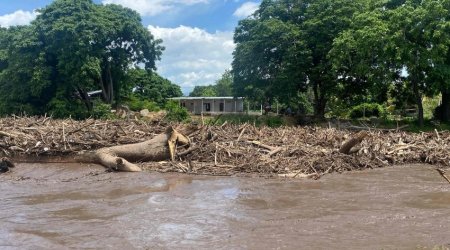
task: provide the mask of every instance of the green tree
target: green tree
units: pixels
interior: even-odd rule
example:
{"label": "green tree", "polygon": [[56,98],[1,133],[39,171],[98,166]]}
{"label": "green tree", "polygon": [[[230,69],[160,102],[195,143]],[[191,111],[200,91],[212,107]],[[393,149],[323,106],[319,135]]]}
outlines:
{"label": "green tree", "polygon": [[[59,114],[69,114],[74,110],[79,110],[74,105],[83,103],[87,111],[92,111],[92,103],[87,93],[91,90],[102,89],[103,99],[107,104],[120,103],[121,92],[124,88],[126,72],[132,65],[143,64],[146,70],[151,71],[155,69],[155,61],[159,59],[163,49],[160,40],[155,39],[146,28],[142,25],[140,16],[133,10],[116,5],[98,5],[89,0],[55,0],[48,6],[40,10],[37,19],[27,26],[1,29],[1,39],[5,38],[5,43],[0,44],[0,88],[11,90],[8,94],[1,92],[8,97],[0,101],[0,112],[5,113],[17,112],[18,107],[25,107],[33,113],[40,114],[49,111],[55,111]],[[73,101],[76,95],[81,102]]]}
{"label": "green tree", "polygon": [[233,90],[232,86],[233,82],[233,77],[231,73],[231,71],[227,70],[222,74],[221,78],[216,81],[214,85],[200,86],[195,86],[193,90],[189,95],[189,96],[194,97],[206,97],[211,96],[215,97],[220,96],[232,96],[233,94]]}
{"label": "green tree", "polygon": [[233,85],[233,77],[230,70],[226,70],[222,75],[220,79],[216,81],[215,86],[215,88],[217,96],[232,96],[233,94],[232,83]]}
{"label": "green tree", "polygon": [[[362,79],[370,83],[374,78],[376,82],[383,82],[378,80],[385,78],[384,84],[391,84],[400,80],[412,91],[418,108],[418,123],[423,126],[423,112],[422,99],[423,95],[434,95],[437,91],[437,85],[434,77],[445,63],[450,39],[448,32],[448,0],[425,0],[423,1],[406,1],[392,5],[381,5],[368,12],[362,14],[356,17],[352,27],[335,40],[335,50],[331,53],[336,57],[335,64],[339,74],[345,79]],[[349,88],[356,88],[353,84]]]}
{"label": "green tree", "polygon": [[301,28],[299,24],[303,22],[299,17],[304,15],[305,10],[300,1],[285,1],[265,0],[261,4],[259,9],[250,17],[240,21],[235,31],[234,40],[237,45],[233,53],[234,57],[232,66],[234,96],[246,96],[254,99],[263,100],[276,97],[281,100],[286,100],[293,96],[300,90],[306,90],[307,77],[302,69],[306,68],[310,60],[309,53],[301,37]]}
{"label": "green tree", "polygon": [[218,96],[214,85],[208,85],[206,86],[195,86],[193,90],[189,95],[189,96],[194,97],[213,97]]}
{"label": "green tree", "polygon": [[393,51],[388,51],[386,46],[389,38],[388,34],[389,30],[388,24],[384,21],[386,13],[384,5],[379,1],[374,1],[367,11],[354,15],[350,28],[342,32],[334,41],[333,47],[327,56],[333,65],[333,72],[338,82],[336,92],[338,100],[348,107],[360,104],[366,102],[370,103],[384,101],[386,98],[387,87],[395,79],[400,80],[400,72],[395,71],[387,57]]}
{"label": "green tree", "polygon": [[140,16],[134,11],[117,5],[94,5],[91,0],[72,1],[68,0],[57,0],[42,10],[34,24],[38,29],[46,48],[46,52],[50,58],[54,58],[57,70],[63,83],[79,91],[80,96],[85,97],[88,89],[99,87],[103,90],[103,98],[105,102],[110,103],[120,96],[121,84],[127,69],[133,64],[143,63],[146,69],[150,70],[155,69],[155,60],[159,59],[162,48],[159,40],[155,40],[146,28],[142,25]]}
{"label": "green tree", "polygon": [[334,92],[337,84],[336,77],[331,70],[332,66],[327,57],[333,46],[333,40],[343,31],[349,27],[354,13],[367,7],[366,1],[338,0],[264,0],[255,14],[248,18],[240,21],[235,33],[234,40],[237,45],[234,52],[233,71],[235,93],[250,96],[257,96],[262,92],[265,97],[274,98],[287,101],[298,96],[298,92],[302,92],[311,87],[314,94],[314,114],[319,117],[324,117],[327,102]]}
{"label": "green tree", "polygon": [[167,98],[183,96],[181,90],[179,86],[164,78],[154,72],[150,72],[146,70],[137,68],[138,69],[133,69],[127,72],[127,83],[126,85],[128,89],[124,92],[131,94],[136,95],[139,99],[152,101],[156,103],[161,106],[164,106]]}
{"label": "green tree", "polygon": [[8,29],[1,29],[0,44],[0,62],[1,66],[0,71],[0,113],[4,114],[25,112],[29,114],[34,114],[39,112],[43,112],[46,104],[51,98],[50,96],[55,93],[51,86],[51,68],[45,64],[45,56],[42,51],[43,47],[37,38],[35,28],[28,26],[23,26],[19,27],[12,27]]}
{"label": "green tree", "polygon": [[309,82],[314,94],[314,112],[316,116],[323,117],[325,113],[326,104],[332,96],[336,93],[337,83],[337,77],[332,70],[332,63],[327,57],[333,47],[333,42],[339,34],[349,28],[354,14],[367,8],[367,2],[363,0],[356,1],[348,0],[317,0],[311,2],[306,10],[305,17],[305,21],[302,29],[304,33],[303,37],[311,54],[311,64],[306,70]]}

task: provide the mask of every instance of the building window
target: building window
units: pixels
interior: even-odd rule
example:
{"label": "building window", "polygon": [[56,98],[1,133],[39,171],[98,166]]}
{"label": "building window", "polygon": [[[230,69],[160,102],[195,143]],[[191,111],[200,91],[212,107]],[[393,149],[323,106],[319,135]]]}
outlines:
{"label": "building window", "polygon": [[221,112],[225,111],[224,110],[224,103],[220,103],[219,106],[220,113]]}

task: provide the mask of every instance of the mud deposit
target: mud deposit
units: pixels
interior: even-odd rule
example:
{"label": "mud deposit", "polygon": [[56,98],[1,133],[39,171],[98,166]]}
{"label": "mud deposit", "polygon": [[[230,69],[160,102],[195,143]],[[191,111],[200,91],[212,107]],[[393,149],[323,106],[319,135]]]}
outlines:
{"label": "mud deposit", "polygon": [[426,166],[399,167],[328,175],[319,180],[287,180],[281,179],[205,177],[151,173],[104,173],[103,168],[93,165],[89,166],[52,164],[40,165],[20,164],[11,172],[0,176],[0,249],[45,249],[88,248],[115,249],[409,249],[439,247],[450,248],[450,187],[434,169]]}

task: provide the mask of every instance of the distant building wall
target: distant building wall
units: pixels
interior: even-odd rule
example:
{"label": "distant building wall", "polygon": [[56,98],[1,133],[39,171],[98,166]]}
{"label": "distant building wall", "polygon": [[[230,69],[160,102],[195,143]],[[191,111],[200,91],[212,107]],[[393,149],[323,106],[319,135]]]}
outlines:
{"label": "distant building wall", "polygon": [[181,106],[186,108],[190,112],[194,114],[209,113],[213,114],[218,113],[240,113],[244,112],[244,102],[243,104],[244,99],[241,97],[234,98],[232,97],[179,97],[177,98],[171,98],[171,99],[179,102]]}

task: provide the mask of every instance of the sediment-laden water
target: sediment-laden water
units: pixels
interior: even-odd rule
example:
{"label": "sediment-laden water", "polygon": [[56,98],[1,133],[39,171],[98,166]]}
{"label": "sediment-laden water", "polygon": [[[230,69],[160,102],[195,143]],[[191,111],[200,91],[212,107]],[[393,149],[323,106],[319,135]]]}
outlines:
{"label": "sediment-laden water", "polygon": [[20,164],[11,172],[0,176],[0,249],[53,249],[76,248],[125,249],[416,249],[437,247],[450,248],[450,186],[431,166],[415,166],[388,168],[367,171],[328,175],[318,180],[291,180],[279,179],[212,177],[150,173],[105,173],[103,168],[93,165],[61,164]]}

